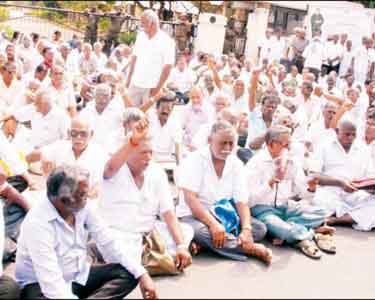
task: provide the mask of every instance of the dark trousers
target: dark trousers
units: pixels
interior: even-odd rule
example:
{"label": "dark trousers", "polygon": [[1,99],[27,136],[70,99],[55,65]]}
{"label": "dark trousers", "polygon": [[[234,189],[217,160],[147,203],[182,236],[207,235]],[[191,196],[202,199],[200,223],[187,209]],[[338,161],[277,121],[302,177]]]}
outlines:
{"label": "dark trousers", "polygon": [[338,74],[340,66],[340,64],[339,64],[335,66],[324,64],[322,66],[322,70],[323,76],[330,73],[331,71],[335,71]]}
{"label": "dark trousers", "polygon": [[[124,268],[119,264],[105,264],[101,265],[93,265],[90,270],[89,276],[85,286],[75,283],[72,284],[73,293],[81,299],[85,298],[96,299],[122,299],[135,289],[134,288],[138,285],[138,280]],[[22,290],[21,295],[21,299],[46,299],[42,292],[39,283],[33,283],[25,286]]]}
{"label": "dark trousers", "polygon": [[18,299],[20,294],[20,291],[18,286],[15,281],[11,278],[7,276],[4,275],[0,277],[0,299]]}
{"label": "dark trousers", "polygon": [[304,58],[301,56],[297,56],[292,60],[291,64],[296,66],[298,70],[299,74],[300,72],[301,74],[304,67]]}

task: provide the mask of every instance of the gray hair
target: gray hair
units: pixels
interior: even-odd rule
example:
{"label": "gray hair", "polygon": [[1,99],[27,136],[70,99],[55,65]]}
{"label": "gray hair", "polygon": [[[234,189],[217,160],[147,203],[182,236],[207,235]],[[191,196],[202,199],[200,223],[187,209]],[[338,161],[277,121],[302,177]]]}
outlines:
{"label": "gray hair", "polygon": [[225,120],[218,120],[212,125],[211,130],[211,135],[215,134],[216,133],[221,130],[231,129],[235,131],[234,126],[233,128],[232,124]]}
{"label": "gray hair", "polygon": [[93,122],[91,122],[85,118],[81,117],[83,116],[77,115],[79,116],[75,116],[72,120],[71,118],[71,128],[73,124],[74,123],[78,123],[82,124],[87,125],[87,127],[90,132],[93,131],[94,127],[92,123]]}
{"label": "gray hair", "polygon": [[156,24],[157,28],[159,28],[159,18],[157,14],[151,9],[148,9],[144,11],[141,17],[145,18],[146,20],[154,24]]}
{"label": "gray hair", "polygon": [[267,130],[267,132],[265,136],[265,140],[266,144],[269,144],[275,141],[279,141],[280,140],[280,136],[283,135],[288,134],[288,136],[291,132],[292,131],[288,128],[284,126],[278,125],[274,126],[273,126]]}
{"label": "gray hair", "polygon": [[40,100],[44,103],[49,103],[47,104],[51,105],[53,104],[51,94],[49,90],[45,88],[38,90],[35,96],[35,98]]}
{"label": "gray hair", "polygon": [[95,96],[97,96],[99,94],[104,94],[110,96],[111,94],[111,89],[109,85],[105,83],[101,83],[97,85],[95,89]]}
{"label": "gray hair", "polygon": [[145,117],[145,113],[141,110],[138,108],[134,107],[130,107],[125,110],[123,117],[124,122],[127,123],[132,122],[136,122],[140,120]]}
{"label": "gray hair", "polygon": [[65,195],[71,195],[75,192],[78,187],[79,182],[89,179],[89,172],[85,169],[77,165],[70,165],[64,164],[54,169],[50,174],[47,180],[47,196],[50,201],[53,201]]}

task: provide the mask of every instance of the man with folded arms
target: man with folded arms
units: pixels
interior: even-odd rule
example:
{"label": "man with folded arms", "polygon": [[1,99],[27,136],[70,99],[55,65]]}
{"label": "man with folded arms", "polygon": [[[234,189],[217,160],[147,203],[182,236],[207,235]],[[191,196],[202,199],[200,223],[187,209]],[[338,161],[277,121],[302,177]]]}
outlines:
{"label": "man with folded arms", "polygon": [[[17,281],[22,289],[21,298],[49,298],[53,299],[102,298],[112,298],[121,299],[131,292],[139,282],[144,297],[153,299],[157,297],[154,285],[146,270],[137,262],[129,259],[119,243],[114,239],[109,230],[102,222],[86,205],[89,188],[89,176],[87,171],[79,167],[65,165],[54,169],[47,179],[47,195],[27,216],[22,227],[18,246],[15,272]],[[90,265],[87,259],[87,242],[89,234],[96,243],[107,264],[97,265]]]}

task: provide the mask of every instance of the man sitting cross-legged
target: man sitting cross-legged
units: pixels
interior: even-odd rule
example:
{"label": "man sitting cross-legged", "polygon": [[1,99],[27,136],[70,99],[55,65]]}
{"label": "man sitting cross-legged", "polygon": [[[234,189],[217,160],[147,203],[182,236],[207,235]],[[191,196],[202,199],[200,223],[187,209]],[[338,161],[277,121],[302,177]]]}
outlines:
{"label": "man sitting cross-legged", "polygon": [[311,168],[316,174],[319,184],[313,202],[318,205],[325,207],[330,217],[327,224],[333,225],[344,224],[351,225],[356,229],[365,231],[369,231],[375,227],[375,196],[364,190],[359,190],[353,180],[374,176],[373,164],[370,149],[359,140],[356,140],[357,130],[355,124],[348,119],[340,121],[337,130],[337,138],[326,144],[320,150],[315,159],[316,164]]}
{"label": "man sitting cross-legged", "polygon": [[[111,233],[109,229],[86,205],[89,189],[88,171],[76,166],[63,165],[52,171],[47,180],[47,193],[37,206],[34,206],[27,216],[22,226],[19,241],[16,260],[16,279],[22,289],[21,299],[33,298],[68,299],[86,298],[111,299],[121,299],[133,290],[139,281],[144,298],[157,298],[155,288],[152,280],[140,263],[131,259]],[[99,265],[90,265],[87,259],[87,243],[89,234],[96,243],[107,264]]]}
{"label": "man sitting cross-legged", "polygon": [[[103,197],[99,203],[99,212],[116,234],[122,245],[139,263],[142,257],[142,240],[144,235],[150,233],[156,228],[166,246],[167,253],[174,257],[177,269],[181,271],[191,264],[192,260],[188,248],[193,236],[192,228],[185,224],[179,224],[174,211],[174,205],[166,173],[158,163],[151,162],[152,156],[152,140],[149,134],[149,121],[145,118],[131,124],[131,133],[127,136],[126,140],[116,153],[114,153],[107,163],[104,172]],[[157,221],[158,216],[162,218],[164,222]]]}
{"label": "man sitting cross-legged", "polygon": [[[183,191],[184,199],[179,206],[178,214],[182,217],[181,221],[191,225],[194,229],[194,240],[198,245],[211,250],[223,256],[237,260],[246,260],[248,256],[256,256],[268,264],[271,263],[272,255],[271,251],[262,245],[254,242],[262,240],[267,232],[264,224],[250,218],[250,212],[247,204],[248,195],[243,164],[233,153],[234,148],[237,143],[237,136],[236,131],[231,124],[226,121],[217,121],[212,127],[208,146],[191,153],[181,164],[178,171],[178,185]],[[228,233],[223,225],[210,211],[218,201],[223,199],[234,200],[236,213],[240,218],[239,235]]]}
{"label": "man sitting cross-legged", "polygon": [[[294,201],[295,196],[301,196],[306,195],[308,186],[308,181],[303,171],[302,165],[298,164],[298,160],[294,158],[286,156],[282,164],[283,156],[289,153],[283,154],[283,151],[288,151],[291,135],[289,128],[282,126],[273,126],[267,132],[265,136],[266,148],[261,150],[246,166],[248,178],[248,185],[251,187],[249,201],[253,215],[266,224],[268,232],[274,239],[274,244],[280,244],[285,241],[299,248],[306,255],[313,258],[321,258],[321,253],[312,240],[315,238],[319,248],[331,253],[335,253],[335,247],[331,238],[328,234],[333,234],[335,230],[327,226],[323,226],[325,220],[326,212],[323,208],[307,205]],[[310,189],[314,187],[314,182],[310,182]]]}

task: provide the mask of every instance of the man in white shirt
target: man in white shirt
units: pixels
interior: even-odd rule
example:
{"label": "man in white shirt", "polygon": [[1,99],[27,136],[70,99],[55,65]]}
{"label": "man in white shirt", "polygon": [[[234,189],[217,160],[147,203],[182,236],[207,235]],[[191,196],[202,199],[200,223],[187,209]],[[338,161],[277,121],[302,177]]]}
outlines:
{"label": "man in white shirt", "polygon": [[304,66],[305,68],[309,68],[309,71],[313,73],[315,76],[316,80],[318,80],[321,70],[323,62],[326,60],[326,50],[322,42],[319,32],[317,34],[307,46],[302,54],[305,59]]}
{"label": "man in white shirt", "polygon": [[187,67],[186,58],[183,56],[179,56],[176,66],[172,70],[170,75],[168,79],[168,85],[174,87],[178,97],[183,99],[186,104],[188,101],[188,97],[187,93],[189,92],[193,85],[195,80],[195,76],[192,70]]}
{"label": "man in white shirt", "polygon": [[174,118],[170,118],[174,107],[175,97],[166,95],[159,98],[156,104],[156,111],[153,110],[148,113],[148,118],[150,122],[150,134],[152,138],[153,154],[154,161],[163,162],[174,162],[179,164],[181,157],[182,138],[183,134],[181,126],[179,122]]}
{"label": "man in white shirt", "polygon": [[86,76],[95,73],[98,69],[98,64],[97,59],[94,53],[93,53],[91,44],[87,43],[84,43],[82,47],[82,53],[79,59],[78,63],[80,72],[82,76]]}
{"label": "man in white shirt", "polygon": [[259,42],[258,47],[258,54],[257,52],[258,64],[259,64],[265,59],[269,59],[270,57],[271,49],[273,45],[272,33],[272,29],[268,28],[267,28],[265,32],[265,37]]}
{"label": "man in white shirt", "polygon": [[[179,205],[178,214],[182,221],[192,226],[194,230],[194,239],[199,245],[225,257],[242,261],[246,260],[248,256],[256,256],[267,264],[271,264],[272,252],[261,244],[255,243],[263,239],[266,232],[263,224],[251,218],[247,203],[248,199],[248,194],[244,169],[242,162],[232,153],[237,141],[237,134],[231,124],[225,121],[218,121],[212,127],[209,142],[209,146],[191,153],[180,165],[177,182],[179,188],[183,189],[184,199]],[[234,201],[232,213],[233,217],[239,221],[233,230],[224,227],[224,220],[220,221],[213,214],[214,207],[217,201],[225,199],[229,201]]]}
{"label": "man in white shirt", "polygon": [[1,67],[0,90],[0,119],[8,115],[13,104],[23,91],[23,86],[21,82],[15,77],[16,73],[16,65],[12,62],[7,62]]}
{"label": "man in white shirt", "polygon": [[126,84],[127,89],[130,85],[129,96],[135,106],[140,106],[149,96],[155,96],[164,85],[168,78],[175,61],[175,42],[163,31],[159,27],[159,19],[156,13],[150,9],[147,9],[140,18],[143,31],[138,34],[136,42],[134,46],[130,69]]}
{"label": "man in white shirt", "polygon": [[[3,265],[1,260],[0,265],[0,299],[18,299],[20,292],[19,288],[13,279],[3,274]],[[0,201],[0,258],[2,261],[5,242],[5,229],[3,213],[3,206]],[[8,187],[6,180],[6,176],[2,173],[0,180],[0,195],[3,195]]]}
{"label": "man in white shirt", "polygon": [[106,148],[114,133],[115,134],[117,129],[122,127],[122,123],[123,111],[117,108],[117,104],[113,98],[110,86],[107,84],[103,83],[96,86],[95,91],[95,100],[88,104],[80,113],[80,117],[89,121],[94,131],[93,141],[98,144]]}
{"label": "man in white shirt", "polygon": [[92,128],[87,120],[77,117],[71,121],[71,126],[69,132],[69,140],[59,140],[40,149],[40,155],[42,163],[42,168],[46,176],[55,168],[67,163],[74,165],[75,164],[84,168],[89,171],[89,184],[90,182],[88,198],[95,199],[100,196],[100,189],[102,181],[102,176],[104,169],[104,165],[108,158],[106,151],[100,146],[91,141],[93,134]]}
{"label": "man in white shirt", "polygon": [[327,222],[328,225],[347,224],[358,230],[369,231],[375,227],[375,200],[373,195],[363,190],[359,190],[352,181],[355,179],[363,179],[374,175],[373,165],[370,151],[366,146],[355,140],[356,136],[356,127],[350,120],[342,120],[339,125],[337,131],[337,138],[326,144],[316,156],[316,165],[311,168],[316,174],[319,184],[313,200],[314,204],[324,207],[327,211],[330,217]]}
{"label": "man in white shirt", "polygon": [[339,73],[339,77],[342,78],[348,74],[352,67],[352,61],[354,56],[354,52],[352,48],[352,41],[347,39],[343,53],[342,59],[340,65]]}
{"label": "man in white shirt", "polygon": [[103,49],[103,44],[100,42],[95,42],[93,46],[94,48],[94,54],[96,57],[98,64],[98,71],[100,71],[104,69],[108,59],[104,52],[102,51]]}
{"label": "man in white shirt", "polygon": [[67,136],[70,123],[69,117],[66,112],[57,106],[53,104],[53,100],[49,92],[42,89],[36,93],[34,105],[35,105],[37,114],[35,116],[31,121],[31,125],[32,129],[31,134],[32,138],[31,140],[34,148],[39,148],[45,146],[58,140],[63,139]]}
{"label": "man in white shirt", "polygon": [[332,37],[332,40],[327,42],[326,46],[326,50],[327,60],[322,67],[326,69],[326,72],[323,74],[328,74],[332,71],[339,72],[339,70],[341,59],[343,54],[343,50],[339,42],[339,35],[335,33]]}
{"label": "man in white shirt", "polygon": [[285,38],[281,36],[282,34],[282,29],[280,28],[276,28],[274,32],[275,34],[271,39],[271,47],[269,57],[269,61],[270,63],[275,62],[280,63],[280,61],[283,57],[286,49],[286,42]]}
{"label": "man in white shirt", "polygon": [[203,97],[202,90],[197,87],[193,87],[190,92],[189,96],[190,100],[189,104],[185,106],[181,118],[181,125],[184,131],[184,135],[183,140],[185,146],[192,150],[192,139],[199,129],[201,125],[211,123],[214,118],[214,110],[211,104],[206,101]]}
{"label": "man in white shirt", "polygon": [[296,123],[296,127],[294,135],[296,139],[300,140],[304,140],[307,131],[312,124],[322,118],[322,110],[321,112],[322,105],[320,99],[313,94],[313,83],[310,81],[304,81],[301,88],[301,95],[298,100],[298,107],[294,115],[294,119]]}
{"label": "man in white shirt", "polygon": [[71,83],[67,82],[64,78],[65,71],[63,67],[56,65],[51,68],[51,81],[50,85],[46,87],[56,106],[61,108],[67,111],[71,117],[75,117],[77,109],[76,108],[76,103],[74,91]]}
{"label": "man in white shirt", "polygon": [[[261,150],[255,157],[250,160],[246,167],[248,176],[247,181],[249,185],[253,187],[250,191],[249,198],[249,202],[253,215],[266,224],[269,233],[276,239],[273,241],[280,245],[284,241],[290,244],[296,245],[303,253],[312,258],[321,258],[321,253],[312,240],[319,237],[314,235],[314,230],[317,231],[323,230],[330,233],[334,232],[334,228],[321,228],[325,221],[326,211],[323,209],[306,205],[293,201],[296,196],[303,197],[307,194],[308,182],[301,165],[298,164],[294,158],[289,156],[288,150],[291,136],[289,128],[282,126],[274,126],[267,131],[266,138],[266,148]],[[281,162],[284,150],[286,156],[284,162]],[[336,249],[331,249],[333,253]]]}
{"label": "man in white shirt", "polygon": [[[191,264],[191,257],[188,249],[193,236],[193,232],[190,226],[179,224],[174,210],[174,205],[165,171],[158,165],[152,162],[152,148],[149,133],[149,123],[147,119],[142,119],[132,125],[132,132],[122,146],[110,159],[107,163],[104,171],[103,198],[99,205],[99,212],[114,231],[129,255],[140,263],[142,256],[142,236],[154,230],[158,231],[166,246],[167,251],[175,260],[177,269],[181,271]],[[157,215],[164,221],[157,221]],[[126,195],[122,192],[126,189]]]}
{"label": "man in white shirt", "polygon": [[374,62],[374,51],[371,47],[371,43],[372,43],[370,38],[364,37],[362,45],[357,48],[354,52],[352,63],[352,67],[355,80],[361,83],[364,83],[366,79],[370,78],[370,71],[373,66]]}
{"label": "man in white shirt", "polygon": [[246,93],[245,84],[244,80],[241,78],[239,78],[234,81],[233,88],[233,96],[231,100],[231,106],[238,114],[242,113],[246,113],[247,114],[249,110],[248,101],[248,94]]}
{"label": "man in white shirt", "polygon": [[68,75],[69,76],[73,76],[73,78],[80,75],[80,72],[77,59],[76,58],[72,53],[71,49],[68,43],[62,43],[59,47],[59,54],[60,54],[56,59],[56,64],[59,64],[63,66]]}
{"label": "man in white shirt", "polygon": [[[23,224],[17,251],[15,278],[22,288],[21,298],[66,298],[70,299],[85,298],[123,298],[134,289],[139,281],[143,294],[149,293],[151,297],[157,297],[152,281],[147,272],[138,262],[128,258],[125,252],[106,226],[86,205],[88,194],[88,171],[76,166],[65,165],[54,170],[50,175],[47,181],[47,194],[41,201],[28,215]],[[91,266],[87,259],[87,243],[89,234],[96,243],[107,264]]]}

